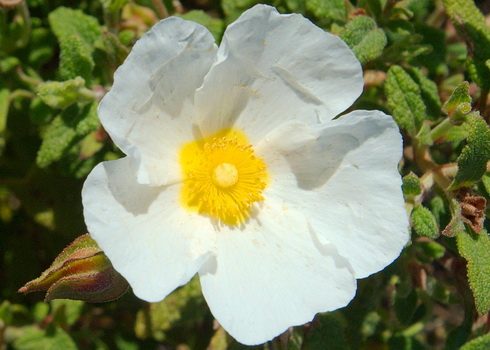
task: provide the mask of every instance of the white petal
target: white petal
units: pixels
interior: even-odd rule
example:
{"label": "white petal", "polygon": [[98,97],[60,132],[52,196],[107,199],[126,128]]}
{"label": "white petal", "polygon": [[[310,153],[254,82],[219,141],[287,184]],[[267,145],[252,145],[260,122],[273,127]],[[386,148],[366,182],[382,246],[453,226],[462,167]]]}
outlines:
{"label": "white petal", "polygon": [[408,221],[401,189],[401,180],[397,167],[402,154],[402,139],[397,127],[392,118],[378,111],[357,111],[343,116],[337,120],[311,127],[295,124],[286,125],[272,133],[257,147],[257,153],[264,158],[273,177],[265,195],[280,199],[285,207],[291,207],[306,214],[311,225],[322,243],[334,245],[342,256],[346,257],[354,269],[356,278],[363,278],[385,267],[397,257],[408,240]]}
{"label": "white petal", "polygon": [[256,211],[243,230],[225,230],[218,235],[215,259],[211,258],[199,271],[203,293],[214,316],[227,332],[240,342],[247,345],[260,344],[278,335],[291,326],[303,324],[312,320],[316,313],[333,310],[346,305],[355,296],[356,282],[350,266],[337,252],[333,246],[320,244],[315,242],[303,215],[291,210],[286,210],[266,199]]}
{"label": "white petal", "polygon": [[85,220],[89,232],[112,262],[114,268],[126,278],[139,298],[149,301],[159,301],[180,285],[187,283],[200,267],[208,255],[209,246],[213,244],[212,227],[207,219],[180,208],[179,197],[179,184],[165,187],[154,187],[136,183],[136,174],[130,157],[113,161],[100,163],[89,175],[84,185],[82,193]]}
{"label": "white petal", "polygon": [[214,39],[207,29],[196,23],[172,17],[158,23],[136,43],[125,62],[116,72],[112,89],[106,94],[99,107],[99,116],[102,123],[114,141],[126,154],[131,155],[135,147],[142,156],[142,162],[147,173],[140,173],[138,177],[140,182],[155,185],[170,183],[180,178],[180,170],[177,166],[178,148],[180,144],[193,138],[194,100],[194,92],[201,84],[215,56],[217,48],[214,43]]}
{"label": "white petal", "polygon": [[263,136],[278,125],[290,119],[312,123],[331,119],[351,105],[361,92],[363,87],[362,71],[359,62],[344,42],[337,37],[325,32],[300,15],[280,15],[273,7],[258,5],[243,13],[236,22],[228,26],[217,54],[217,59],[204,81],[203,85],[196,93],[196,108],[202,119],[199,125],[205,137],[221,129],[233,126],[243,129],[253,143],[261,140]]}

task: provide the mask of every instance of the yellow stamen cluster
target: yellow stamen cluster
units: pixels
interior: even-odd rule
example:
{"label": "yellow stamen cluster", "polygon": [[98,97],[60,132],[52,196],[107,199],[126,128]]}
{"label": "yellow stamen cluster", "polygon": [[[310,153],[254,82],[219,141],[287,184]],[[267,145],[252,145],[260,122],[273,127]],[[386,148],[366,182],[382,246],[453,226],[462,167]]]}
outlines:
{"label": "yellow stamen cluster", "polygon": [[180,162],[185,180],[182,187],[181,198],[185,207],[191,210],[214,217],[229,225],[238,225],[248,218],[252,204],[257,201],[263,200],[262,193],[266,186],[267,176],[266,167],[263,159],[256,157],[251,145],[247,141],[244,134],[236,130],[224,130],[205,139],[188,143],[183,146],[180,152]]}

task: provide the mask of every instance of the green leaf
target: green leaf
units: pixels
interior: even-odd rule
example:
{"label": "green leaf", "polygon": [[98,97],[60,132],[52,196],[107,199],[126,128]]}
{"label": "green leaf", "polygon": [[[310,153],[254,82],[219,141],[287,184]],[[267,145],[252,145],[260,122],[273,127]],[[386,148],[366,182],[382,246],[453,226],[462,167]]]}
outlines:
{"label": "green leaf", "polygon": [[[472,100],[469,93],[469,83],[463,80],[456,88],[453,92],[448,100],[444,104],[443,109],[448,115],[452,116],[456,109],[463,103],[466,113],[468,113],[471,109],[471,104]],[[465,107],[469,105],[469,111],[467,107]]]}
{"label": "green leaf", "polygon": [[394,309],[398,320],[403,324],[408,325],[413,318],[415,312],[418,299],[417,293],[413,288],[407,296],[396,293],[394,301]]}
{"label": "green leaf", "polygon": [[486,350],[490,349],[490,333],[484,335],[474,339],[462,346],[460,350]]}
{"label": "green leaf", "polygon": [[196,22],[206,27],[213,35],[216,41],[219,42],[223,34],[225,25],[223,21],[218,18],[214,18],[210,16],[205,12],[201,10],[193,10],[179,16],[179,17]]}
{"label": "green leaf", "polygon": [[486,172],[482,178],[482,183],[484,187],[485,191],[488,197],[489,195],[490,197],[490,173]]}
{"label": "green leaf", "polygon": [[463,232],[465,228],[462,219],[462,215],[460,203],[455,199],[453,198],[450,202],[449,206],[451,214],[451,219],[447,226],[442,232],[442,234],[449,237],[453,237],[457,236]]}
{"label": "green leaf", "polygon": [[[81,315],[85,304],[82,300],[55,299],[48,302],[51,304],[53,312],[55,315],[55,321],[57,316],[62,318],[62,323],[70,326],[74,325]],[[94,241],[94,246],[97,247],[96,243]]]}
{"label": "green leaf", "polygon": [[9,90],[0,77],[0,134],[4,132],[6,128],[8,112],[9,110],[9,98],[10,94]]}
{"label": "green leaf", "polygon": [[127,29],[128,30],[123,30],[120,32],[119,33],[118,38],[122,45],[126,46],[130,46],[131,44],[135,39],[135,32]]}
{"label": "green leaf", "polygon": [[426,242],[425,241],[421,242],[417,242],[416,245],[417,247],[425,256],[430,258],[430,261],[426,261],[428,262],[432,261],[432,260],[441,258],[445,255],[446,250],[444,246],[434,241],[430,241]]}
{"label": "green leaf", "polygon": [[468,123],[472,126],[467,141],[467,143],[458,159],[458,170],[450,187],[453,190],[463,187],[468,187],[480,180],[486,171],[487,163],[490,159],[490,130],[486,122],[477,112],[471,113],[467,116]]}
{"label": "green leaf", "polygon": [[106,53],[111,64],[115,67],[117,67],[121,65],[129,54],[129,49],[121,43],[117,36],[110,32],[103,32],[102,35],[102,47],[99,47]]}
{"label": "green leaf", "polygon": [[[446,34],[443,30],[427,25],[424,23],[415,23],[414,28],[417,34],[422,35],[421,45],[430,45],[432,48],[431,52],[425,53],[427,54],[417,56],[413,61],[414,65],[427,67],[430,73],[437,76],[448,76],[447,57]],[[411,4],[419,3],[418,2],[411,2]]]}
{"label": "green leaf", "polygon": [[75,105],[66,109],[52,121],[44,136],[36,161],[39,167],[43,168],[48,166],[53,162],[61,159],[64,154],[72,145],[80,140],[88,133],[97,130],[99,123],[96,111],[97,103],[92,104],[81,108]]}
{"label": "green leaf", "polygon": [[353,18],[350,22],[348,22],[344,30],[339,36],[347,43],[361,63],[363,64],[376,58],[381,54],[387,42],[387,38],[382,29],[378,28],[375,22],[372,18],[365,16],[358,16]]}
{"label": "green leaf", "polygon": [[47,28],[37,28],[32,31],[30,44],[28,48],[29,48],[29,53],[28,60],[30,65],[35,69],[39,69],[50,60],[51,60],[54,54],[56,44],[55,39]]}
{"label": "green leaf", "polygon": [[51,326],[46,329],[41,329],[34,327],[26,327],[22,329],[22,335],[13,343],[15,350],[51,350],[55,349],[72,350],[77,350],[77,346],[69,335],[59,327]]}
{"label": "green leaf", "polygon": [[435,218],[431,211],[421,205],[417,205],[412,212],[411,217],[414,231],[420,236],[431,238],[437,238],[439,235],[439,229]]}
{"label": "green leaf", "polygon": [[472,0],[442,0],[447,12],[456,28],[465,40],[468,48],[469,62],[468,72],[473,80],[481,87],[486,90],[490,90],[490,68],[485,64],[490,56],[490,29],[486,23],[483,15]]}
{"label": "green leaf", "polygon": [[347,17],[347,13],[345,4],[343,0],[305,0],[307,10],[313,13],[316,18],[321,19],[326,19],[336,21],[345,22]]}
{"label": "green leaf", "polygon": [[404,129],[413,134],[419,129],[426,115],[426,108],[421,96],[421,91],[418,85],[402,67],[398,66],[392,66],[388,71],[385,87],[388,102],[388,106],[392,109],[393,116],[400,128]]}
{"label": "green leaf", "polygon": [[[142,337],[150,335],[155,339],[161,341],[168,338],[171,329],[177,327],[186,329],[190,329],[198,323],[202,323],[206,313],[207,307],[202,294],[198,277],[194,277],[191,281],[181,288],[175,291],[160,302],[156,303],[150,303],[148,311],[140,311],[137,315],[135,330],[137,336]],[[191,341],[190,336],[186,341]]]}
{"label": "green leaf", "polygon": [[94,100],[94,95],[89,90],[85,88],[85,80],[80,77],[75,77],[77,78],[61,82],[45,82],[37,86],[36,90],[40,98],[48,105],[53,108],[65,108],[77,102],[86,102]]}
{"label": "green leaf", "polygon": [[74,35],[67,38],[60,43],[60,74],[63,79],[72,79],[80,76],[88,82],[91,78],[91,74],[95,64],[91,54],[92,54],[91,50],[86,50],[86,48],[79,36]]}
{"label": "green leaf", "polygon": [[442,105],[439,96],[439,92],[437,86],[434,81],[426,77],[424,73],[419,69],[415,67],[408,67],[407,72],[411,77],[419,86],[421,91],[421,95],[424,102],[427,108],[428,113],[435,117],[439,117],[441,114],[441,109]]}
{"label": "green leaf", "polygon": [[410,173],[403,177],[402,189],[404,194],[407,195],[416,195],[420,194],[422,190],[421,189],[420,180],[417,175],[416,175],[412,172],[410,172]]}
{"label": "green leaf", "polygon": [[7,73],[13,70],[13,69],[21,64],[20,60],[16,57],[11,56],[9,57],[8,57],[0,59],[0,72],[3,73]]}
{"label": "green leaf", "polygon": [[457,245],[460,253],[467,261],[467,271],[470,287],[473,293],[477,312],[481,315],[487,313],[490,309],[490,239],[487,232],[483,229],[479,234],[469,233],[465,231],[457,236]]}
{"label": "green leaf", "polygon": [[32,314],[35,320],[39,323],[43,322],[46,316],[48,316],[50,308],[48,303],[43,302],[39,302],[34,305],[32,312]]}
{"label": "green leaf", "polygon": [[96,18],[86,14],[80,10],[76,10],[64,7],[59,7],[50,13],[49,18],[50,27],[60,43],[73,36],[81,37],[80,38],[87,51],[93,51],[93,46],[95,42],[100,36],[102,31]]}
{"label": "green leaf", "polygon": [[89,82],[94,65],[92,55],[94,51],[94,43],[101,35],[101,29],[96,18],[85,14],[80,10],[75,10],[63,7],[60,7],[49,14],[49,22],[52,30],[59,42],[61,51],[60,56],[60,70],[61,76],[65,79],[71,79],[80,76]]}
{"label": "green leaf", "polygon": [[441,227],[449,221],[448,214],[448,210],[443,199],[439,196],[435,196],[427,205],[431,212],[434,216],[436,219],[437,224],[438,222],[439,227]]}
{"label": "green leaf", "polygon": [[322,349],[337,350],[345,350],[349,349],[346,339],[346,321],[340,312],[328,312],[330,313],[318,314],[314,320],[318,322],[319,326],[310,332],[310,336],[305,336],[301,349],[308,350]]}
{"label": "green leaf", "polygon": [[234,21],[246,10],[250,8],[261,1],[255,0],[222,0],[221,5],[224,13],[227,17],[227,22],[230,23]]}

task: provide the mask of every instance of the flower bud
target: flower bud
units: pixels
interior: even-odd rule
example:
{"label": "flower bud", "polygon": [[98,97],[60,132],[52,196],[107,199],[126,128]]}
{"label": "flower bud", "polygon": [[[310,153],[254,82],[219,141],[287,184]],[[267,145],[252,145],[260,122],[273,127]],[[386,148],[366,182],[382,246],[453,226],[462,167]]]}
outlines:
{"label": "flower bud", "polygon": [[74,241],[60,253],[49,268],[45,271],[36,279],[27,283],[24,287],[20,288],[18,292],[27,293],[37,291],[47,291],[44,301],[49,301],[53,299],[67,299],[82,300],[88,302],[104,302],[116,299],[126,292],[128,288],[128,284],[124,278],[114,269],[110,261],[89,234],[85,234]]}

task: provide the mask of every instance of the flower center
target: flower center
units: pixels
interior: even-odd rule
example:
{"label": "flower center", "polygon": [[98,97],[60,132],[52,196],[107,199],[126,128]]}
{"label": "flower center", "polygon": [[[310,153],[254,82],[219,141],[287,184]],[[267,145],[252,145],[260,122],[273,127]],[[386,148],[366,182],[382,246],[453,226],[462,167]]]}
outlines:
{"label": "flower center", "polygon": [[207,138],[187,143],[181,149],[179,154],[181,167],[184,177],[184,181],[181,191],[181,199],[184,206],[189,210],[196,211],[201,214],[210,215],[229,225],[236,225],[243,222],[248,218],[252,204],[257,201],[263,200],[262,193],[266,186],[267,178],[266,166],[263,160],[255,156],[252,147],[248,142],[245,135],[239,131],[227,129]]}
{"label": "flower center", "polygon": [[215,167],[213,171],[213,182],[218,186],[222,188],[227,188],[237,183],[238,179],[238,171],[236,167],[232,164],[226,163],[222,163]]}

